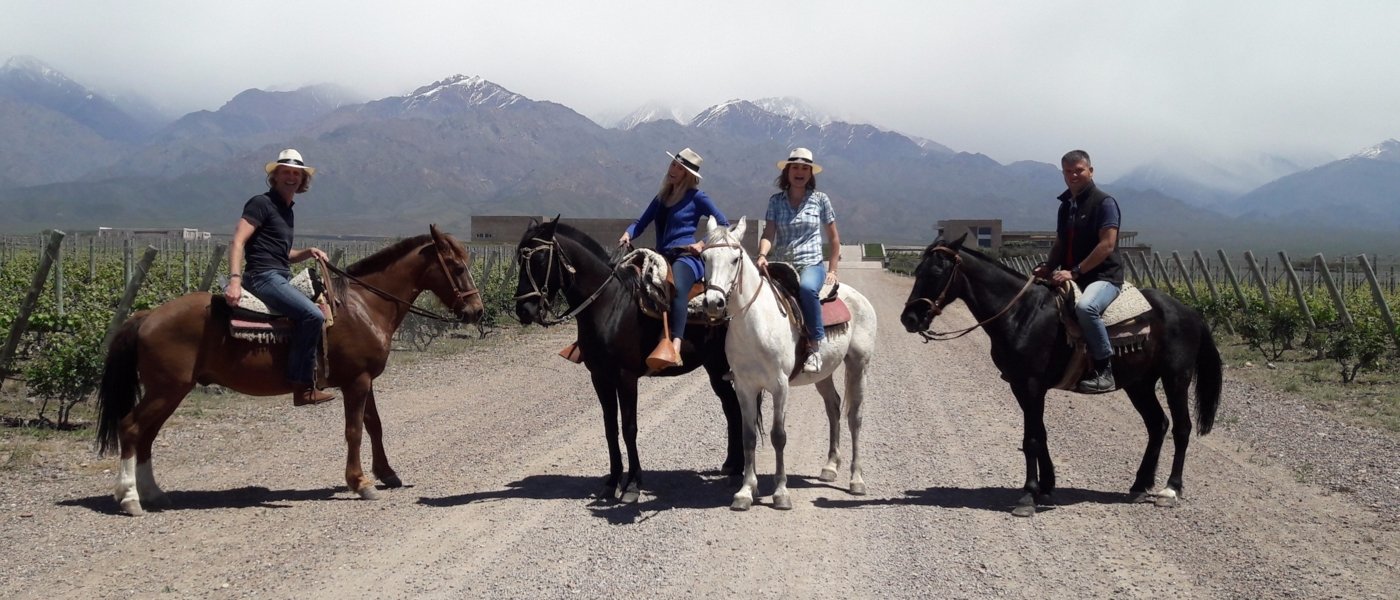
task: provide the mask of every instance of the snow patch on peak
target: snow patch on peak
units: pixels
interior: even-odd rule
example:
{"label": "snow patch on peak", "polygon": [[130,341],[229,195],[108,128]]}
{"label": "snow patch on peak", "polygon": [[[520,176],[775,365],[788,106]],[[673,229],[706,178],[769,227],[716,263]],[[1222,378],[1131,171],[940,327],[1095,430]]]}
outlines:
{"label": "snow patch on peak", "polygon": [[473,106],[486,106],[502,108],[527,99],[479,76],[467,76],[459,74],[416,89],[407,99],[408,108],[438,101],[442,97],[449,96]]}
{"label": "snow patch on peak", "polygon": [[34,78],[49,80],[64,83],[71,82],[66,76],[35,57],[24,55],[16,55],[7,60],[0,69],[0,73],[8,75],[28,75]]}
{"label": "snow patch on peak", "polygon": [[1400,141],[1393,138],[1381,143],[1364,149],[1349,158],[1354,158],[1376,160],[1388,162],[1400,162]]}
{"label": "snow patch on peak", "polygon": [[768,112],[789,118],[803,121],[821,126],[826,126],[837,120],[831,115],[815,108],[799,98],[793,97],[770,97],[753,101],[754,105]]}

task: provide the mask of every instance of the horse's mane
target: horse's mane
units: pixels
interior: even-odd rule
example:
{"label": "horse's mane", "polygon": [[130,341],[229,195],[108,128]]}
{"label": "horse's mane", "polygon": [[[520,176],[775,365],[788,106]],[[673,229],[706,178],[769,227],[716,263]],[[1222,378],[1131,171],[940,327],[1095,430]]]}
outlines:
{"label": "horse's mane", "polygon": [[[1019,279],[1025,280],[1026,275],[1017,271],[986,255],[981,252],[963,245],[959,251],[965,253],[986,262]],[[937,240],[926,249],[925,254],[932,251],[937,246],[946,246],[949,244],[944,240]]]}
{"label": "horse's mane", "polygon": [[358,276],[381,271],[387,268],[408,252],[432,241],[430,234],[423,234],[402,240],[348,266],[345,271],[351,275]]}
{"label": "horse's mane", "polygon": [[[602,262],[610,267],[614,267],[615,275],[624,283],[626,288],[635,292],[639,280],[634,270],[630,269],[616,269],[615,260],[609,253],[596,239],[584,232],[566,223],[560,222],[554,222],[554,231],[556,236],[561,235],[577,243],[590,253],[594,255]],[[539,230],[550,223],[546,222],[527,229],[522,239],[522,244],[531,238],[538,236]]]}

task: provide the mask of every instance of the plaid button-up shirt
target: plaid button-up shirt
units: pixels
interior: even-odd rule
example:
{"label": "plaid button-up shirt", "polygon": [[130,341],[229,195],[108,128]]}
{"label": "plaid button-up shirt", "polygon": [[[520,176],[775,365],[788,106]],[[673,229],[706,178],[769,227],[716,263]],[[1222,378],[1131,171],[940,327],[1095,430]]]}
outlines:
{"label": "plaid button-up shirt", "polygon": [[777,232],[773,251],[777,260],[785,260],[799,267],[818,264],[824,260],[821,229],[823,225],[835,222],[835,216],[828,197],[822,191],[812,191],[795,209],[791,206],[786,192],[780,192],[770,197],[764,219],[775,224]]}

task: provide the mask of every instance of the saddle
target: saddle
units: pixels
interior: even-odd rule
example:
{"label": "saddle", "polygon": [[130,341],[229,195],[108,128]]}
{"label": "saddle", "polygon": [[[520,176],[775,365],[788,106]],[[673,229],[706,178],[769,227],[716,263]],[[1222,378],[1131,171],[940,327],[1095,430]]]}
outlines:
{"label": "saddle", "polygon": [[[292,320],[267,306],[265,302],[245,287],[236,306],[230,307],[229,320],[229,332],[231,337],[246,341],[263,344],[285,343],[289,340],[294,324]],[[290,280],[291,285],[317,304],[326,318],[324,328],[329,329],[334,323],[334,314],[326,292],[330,283],[313,267],[302,271]],[[326,357],[326,336],[322,336],[322,347],[318,353],[316,371],[318,385],[322,388],[328,372]],[[222,283],[228,283],[226,277]]]}
{"label": "saddle", "polygon": [[[768,275],[778,293],[780,307],[787,315],[791,324],[799,333],[796,349],[796,369],[790,378],[801,373],[801,367],[809,353],[809,334],[796,300],[800,289],[798,270],[790,263],[770,261],[767,266]],[[820,302],[822,323],[824,328],[833,328],[843,326],[851,320],[851,314],[845,302],[838,297],[840,282],[827,286],[823,286],[818,295]]]}
{"label": "saddle", "polygon": [[[639,248],[630,252],[620,260],[618,266],[632,268],[638,273],[641,284],[639,307],[643,314],[660,320],[670,309],[671,300],[675,295],[674,277],[669,264],[661,254],[651,249]],[[687,293],[688,301],[687,324],[712,326],[720,322],[707,316],[702,301],[697,298],[704,292],[704,282],[696,282]]]}
{"label": "saddle", "polygon": [[[1119,295],[1104,312],[1102,319],[1107,329],[1111,348],[1116,356],[1144,350],[1151,336],[1151,329],[1147,317],[1153,309],[1139,289],[1130,282],[1124,282]],[[1064,390],[1074,390],[1091,365],[1083,339],[1083,333],[1074,308],[1077,301],[1082,292],[1076,282],[1070,281],[1068,285],[1057,289],[1056,299],[1058,316],[1066,331],[1066,342],[1073,350],[1064,374],[1054,388]]]}

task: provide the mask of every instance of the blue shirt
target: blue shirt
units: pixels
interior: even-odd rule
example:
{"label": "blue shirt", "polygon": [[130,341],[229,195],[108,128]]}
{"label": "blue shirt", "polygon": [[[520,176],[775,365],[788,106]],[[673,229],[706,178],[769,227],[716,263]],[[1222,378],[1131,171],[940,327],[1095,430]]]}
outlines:
{"label": "blue shirt", "polygon": [[823,258],[821,227],[836,220],[829,198],[822,192],[812,190],[795,209],[791,206],[787,192],[780,192],[770,197],[764,220],[776,225],[776,238],[774,242],[774,250],[780,260],[784,259],[796,266],[809,266],[821,263]]}
{"label": "blue shirt", "polygon": [[627,228],[627,233],[634,239],[643,232],[650,223],[656,222],[656,249],[663,252],[667,249],[690,245],[695,242],[694,236],[700,219],[707,216],[714,216],[720,225],[729,226],[728,220],[715,206],[706,194],[698,189],[690,189],[675,206],[665,207],[658,198],[654,198],[640,217]]}

